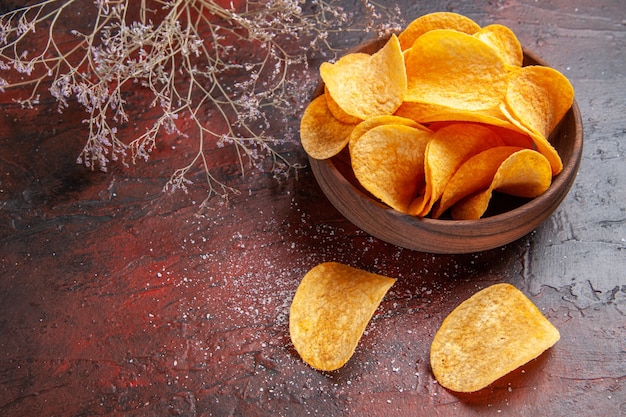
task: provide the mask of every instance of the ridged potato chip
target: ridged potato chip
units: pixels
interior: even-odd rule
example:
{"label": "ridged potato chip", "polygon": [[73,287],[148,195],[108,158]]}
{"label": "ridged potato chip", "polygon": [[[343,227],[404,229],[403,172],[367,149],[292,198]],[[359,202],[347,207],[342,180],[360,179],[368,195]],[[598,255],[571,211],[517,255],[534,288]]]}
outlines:
{"label": "ridged potato chip", "polygon": [[364,58],[359,53],[359,58],[350,57],[354,54],[349,54],[341,58],[335,63],[324,62],[320,67],[320,75],[333,99],[344,112],[359,119],[388,114],[393,114],[403,101],[407,86],[407,77],[404,62],[404,57],[397,36],[393,34],[387,43],[378,51],[372,55]]}
{"label": "ridged potato chip", "polygon": [[412,46],[416,39],[427,32],[437,29],[450,29],[469,34],[474,34],[480,30],[480,26],[470,18],[453,12],[435,12],[418,17],[412,21],[398,36],[402,50],[408,49]]}
{"label": "ridged potato chip", "polygon": [[479,219],[487,210],[493,191],[497,191],[519,197],[534,198],[545,192],[550,186],[552,179],[551,165],[545,156],[535,150],[523,149],[511,154],[498,168],[489,187],[485,190],[476,193],[463,199],[452,207],[451,212],[454,219],[462,220]]}
{"label": "ridged potato chip", "polygon": [[462,303],[448,315],[435,335],[431,346],[430,357],[431,366],[435,377],[441,386],[456,392],[475,392],[488,386],[495,381],[530,361],[555,344],[560,338],[559,332],[527,297],[511,284],[494,284],[480,291]]}
{"label": "ridged potato chip", "polygon": [[373,195],[389,206],[401,212],[406,213],[418,190],[423,186],[424,172],[424,151],[432,136],[432,132],[402,125],[382,125],[372,128],[365,133],[351,146],[351,161],[354,173],[361,185]]}
{"label": "ridged potato chip", "polygon": [[387,292],[394,283],[395,279],[372,273],[346,265],[334,262],[328,262],[317,265],[306,274],[297,288],[290,309],[289,327],[291,339],[296,350],[305,362],[314,368],[325,371],[333,371],[343,366],[352,356],[357,345],[372,316]]}
{"label": "ridged potato chip", "polygon": [[355,125],[342,122],[335,118],[330,111],[327,103],[325,93],[315,99],[308,105],[303,114],[300,125],[301,144],[309,156],[318,159],[327,159],[337,154],[347,145],[352,131]]}

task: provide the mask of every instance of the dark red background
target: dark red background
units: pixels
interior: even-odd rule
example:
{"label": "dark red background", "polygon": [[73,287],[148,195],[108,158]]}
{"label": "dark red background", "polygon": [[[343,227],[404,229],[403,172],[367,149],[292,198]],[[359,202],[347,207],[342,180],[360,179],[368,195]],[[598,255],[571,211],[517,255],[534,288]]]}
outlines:
{"label": "dark red background", "polygon": [[[407,20],[434,10],[452,10],[468,15],[482,25],[497,22],[511,26],[523,43],[572,80],[585,125],[585,152],[577,182],[559,210],[535,232],[503,248],[471,255],[434,255],[409,251],[381,242],[351,225],[325,200],[308,167],[281,181],[254,169],[241,178],[232,149],[215,155],[216,174],[242,193],[201,206],[206,194],[199,172],[189,194],[161,192],[168,177],[193,150],[194,142],[164,135],[150,161],[126,168],[114,164],[106,174],[74,164],[86,136],[81,108],[59,114],[50,100],[29,112],[21,109],[3,94],[0,121],[0,414],[10,416],[85,416],[89,415],[174,416],[340,415],[415,416],[523,415],[528,416],[626,415],[626,307],[624,125],[626,83],[623,70],[626,27],[621,0],[514,1],[434,2],[424,5],[401,2]],[[433,378],[428,361],[430,342],[441,321],[457,304],[478,290],[496,282],[510,282],[525,292],[561,331],[562,339],[543,355],[480,392],[461,395],[442,389]],[[307,270],[322,261],[337,261],[398,278],[376,313],[350,362],[336,373],[321,373],[303,363],[291,345],[288,332],[289,305],[300,280]],[[142,129],[155,115],[142,111],[128,129]],[[305,154],[294,144],[286,155],[294,162],[306,163]]]}

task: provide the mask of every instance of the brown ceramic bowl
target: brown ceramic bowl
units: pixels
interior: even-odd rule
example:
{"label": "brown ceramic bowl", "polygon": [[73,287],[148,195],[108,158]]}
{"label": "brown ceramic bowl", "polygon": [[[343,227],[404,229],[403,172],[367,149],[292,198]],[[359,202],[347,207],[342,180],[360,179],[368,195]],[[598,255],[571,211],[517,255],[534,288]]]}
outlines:
{"label": "brown ceramic bowl", "polygon": [[[562,158],[564,170],[555,177],[549,189],[540,196],[529,200],[494,194],[488,213],[480,220],[461,220],[420,218],[403,214],[382,203],[364,190],[352,172],[349,153],[345,150],[335,157],[325,160],[309,159],[313,173],[322,190],[333,205],[350,221],[364,231],[384,241],[402,247],[422,252],[452,254],[479,252],[499,247],[523,237],[532,231],[552,214],[566,196],[575,179],[581,160],[583,145],[583,132],[581,114],[575,101],[549,139]],[[360,46],[359,51],[373,53],[385,44],[385,38]],[[524,51],[524,65],[547,65],[530,52]],[[315,93],[320,95],[323,90],[322,84]]]}

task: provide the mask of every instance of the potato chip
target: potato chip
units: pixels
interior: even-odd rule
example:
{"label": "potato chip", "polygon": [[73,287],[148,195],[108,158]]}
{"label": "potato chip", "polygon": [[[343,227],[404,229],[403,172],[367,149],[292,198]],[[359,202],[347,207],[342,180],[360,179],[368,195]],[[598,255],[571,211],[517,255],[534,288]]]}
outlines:
{"label": "potato chip", "polygon": [[439,218],[443,213],[457,202],[466,197],[476,192],[489,188],[492,183],[498,169],[503,162],[514,153],[523,148],[508,146],[497,146],[481,152],[475,155],[462,164],[447,184],[442,195],[438,205],[433,215],[434,218]]}
{"label": "potato chip", "polygon": [[414,120],[422,124],[428,124],[440,122],[447,122],[451,123],[458,122],[467,122],[480,123],[492,126],[496,126],[514,131],[522,132],[526,132],[527,130],[519,128],[508,119],[501,111],[499,107],[494,107],[489,109],[474,111],[453,108],[446,106],[431,103],[413,102],[403,102],[394,115]]}
{"label": "potato chip", "polygon": [[538,151],[545,155],[550,161],[554,176],[562,170],[562,162],[557,152],[548,140],[550,134],[572,105],[574,98],[574,91],[572,86],[564,75],[552,68],[540,66],[526,66],[512,72],[510,78],[504,102],[501,106],[503,113],[509,117],[512,122],[520,127],[525,128],[535,141]]}
{"label": "potato chip", "polygon": [[409,49],[413,44],[415,40],[425,33],[437,29],[450,29],[469,34],[473,34],[480,30],[480,26],[468,17],[452,12],[435,12],[418,17],[412,21],[398,36],[402,50]]}
{"label": "potato chip", "polygon": [[295,348],[305,362],[314,368],[325,371],[333,371],[343,366],[351,357],[369,321],[385,295],[394,283],[395,279],[372,273],[335,262],[328,262],[316,266],[305,275],[297,289],[291,305],[289,323],[290,336]]}
{"label": "potato chip", "polygon": [[326,102],[330,112],[335,118],[344,123],[351,124],[355,125],[361,122],[362,120],[354,116],[347,114],[334,100],[330,94],[326,85],[324,88],[325,92]]}
{"label": "potato chip", "polygon": [[465,123],[460,123],[447,126],[437,131],[426,147],[424,163],[425,169],[425,178],[426,186],[422,195],[418,196],[409,206],[408,213],[417,216],[427,216],[434,204],[441,196],[448,182],[463,162],[478,153],[494,146],[499,146],[503,144],[501,138],[491,130],[481,125]]}
{"label": "potato chip", "polygon": [[495,50],[483,42],[470,35],[452,30],[438,29],[426,33],[417,39],[411,48],[404,52],[407,76],[407,90],[404,101],[428,103],[471,111],[484,110],[499,106],[503,99],[507,86],[507,71],[505,63]]}
{"label": "potato chip", "polygon": [[513,146],[523,148],[531,149],[535,149],[536,147],[532,138],[529,134],[516,128],[513,124],[509,125],[497,126],[490,123],[488,127],[499,135],[503,141],[505,146]]}
{"label": "potato chip", "polygon": [[524,294],[512,285],[503,283],[493,285],[480,291],[462,303],[448,315],[437,332],[431,345],[430,360],[433,374],[441,386],[456,392],[475,392],[488,386],[495,381],[537,357],[546,350],[554,345],[560,338],[559,332]]}
{"label": "potato chip", "polygon": [[404,59],[397,36],[392,35],[388,42],[378,51],[371,56],[355,58],[349,58],[352,54],[346,55],[333,64],[326,62],[320,66],[320,74],[330,94],[339,107],[349,115],[362,119],[380,115],[393,114],[403,101],[407,86],[407,82]]}
{"label": "potato chip", "polygon": [[305,110],[302,117],[300,127],[300,133],[302,146],[308,155],[316,159],[327,159],[339,153],[347,144],[351,133],[355,125],[344,123],[338,120],[331,114],[327,104],[325,95],[320,95],[309,104]]}
{"label": "potato chip", "polygon": [[383,125],[403,125],[423,130],[429,131],[428,128],[411,119],[393,115],[384,115],[380,116],[375,116],[367,119],[357,124],[351,133],[349,141],[349,147],[351,148],[356,141],[365,133],[375,127]]}
{"label": "potato chip", "polygon": [[451,211],[453,219],[478,219],[485,213],[492,196],[493,190],[519,197],[533,198],[539,196],[549,188],[552,178],[552,173],[550,164],[546,157],[536,151],[528,149],[523,149],[512,154],[499,166],[491,184],[486,190],[476,193],[462,200],[453,206]]}
{"label": "potato chip", "polygon": [[361,185],[373,195],[389,206],[401,212],[406,213],[418,190],[423,186],[424,178],[424,151],[432,136],[432,132],[402,125],[380,125],[369,130],[361,136],[351,148],[351,161],[354,174]]}
{"label": "potato chip", "polygon": [[522,47],[513,31],[508,27],[498,24],[492,24],[482,28],[477,32],[472,35],[490,46],[496,51],[507,65],[518,67],[521,67],[523,62],[523,51]]}

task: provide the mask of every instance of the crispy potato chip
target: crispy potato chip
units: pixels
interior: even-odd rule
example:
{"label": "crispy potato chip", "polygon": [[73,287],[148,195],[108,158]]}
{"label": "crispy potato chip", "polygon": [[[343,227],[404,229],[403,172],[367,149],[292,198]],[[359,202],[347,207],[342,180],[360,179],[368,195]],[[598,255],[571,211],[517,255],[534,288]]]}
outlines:
{"label": "crispy potato chip", "polygon": [[481,152],[475,155],[462,164],[447,184],[442,195],[438,205],[433,215],[434,218],[439,218],[443,213],[457,202],[466,197],[476,192],[489,188],[493,181],[498,169],[503,162],[514,153],[523,148],[508,146],[497,146]]}
{"label": "crispy potato chip", "polygon": [[349,141],[350,150],[354,143],[365,133],[375,127],[383,125],[403,125],[422,130],[429,131],[429,129],[421,124],[411,119],[393,115],[384,115],[380,116],[375,116],[367,119],[357,124],[351,133]]}
{"label": "crispy potato chip", "polygon": [[441,122],[447,122],[451,123],[460,122],[467,122],[480,123],[492,126],[496,126],[514,131],[522,132],[526,132],[527,130],[519,128],[514,124],[504,115],[499,107],[495,107],[483,110],[473,111],[462,109],[458,109],[431,103],[413,102],[403,102],[394,115],[414,120],[419,123],[426,124]]}
{"label": "crispy potato chip", "polygon": [[325,95],[323,94],[316,98],[308,105],[303,114],[300,125],[300,133],[302,146],[308,155],[316,159],[327,159],[339,153],[348,143],[354,125],[344,123],[336,119],[331,113],[327,104]]}
{"label": "crispy potato chip", "polygon": [[438,29],[426,33],[418,38],[410,49],[405,51],[405,60],[408,86],[404,100],[410,102],[430,103],[468,111],[484,110],[499,106],[503,99],[507,86],[507,71],[505,63],[496,51],[485,43],[470,35],[452,30]]}
{"label": "crispy potato chip", "polygon": [[316,266],[305,275],[298,287],[291,304],[289,323],[290,336],[295,348],[305,362],[314,368],[325,371],[332,371],[341,367],[349,360],[374,312],[395,280],[391,278],[365,271],[335,262],[328,262]]}
{"label": "crispy potato chip", "polygon": [[499,135],[503,141],[505,146],[513,146],[523,148],[531,149],[535,149],[536,147],[532,138],[529,134],[516,128],[514,125],[502,126],[496,126],[490,123],[488,127]]}
{"label": "crispy potato chip", "polygon": [[518,67],[522,67],[523,57],[523,50],[521,44],[512,30],[505,26],[498,24],[492,24],[482,28],[477,32],[472,35],[482,41],[496,50],[496,51],[507,65]]}
{"label": "crispy potato chip", "polygon": [[437,29],[449,29],[454,30],[472,35],[480,30],[480,26],[468,17],[456,13],[448,12],[435,12],[418,17],[412,21],[398,36],[402,50],[408,49],[412,46],[416,39],[425,33]]}
{"label": "crispy potato chip", "polygon": [[[532,138],[529,134],[515,127],[514,125],[507,122],[502,126],[484,122],[475,122],[478,124],[488,128],[496,133],[502,140],[504,146],[515,146],[520,148],[533,149],[537,149]],[[437,131],[444,127],[458,123],[457,121],[443,121],[439,122],[428,123],[428,128],[433,131]]]}
{"label": "crispy potato chip", "polygon": [[441,386],[456,392],[473,392],[485,388],[495,381],[537,357],[546,350],[554,345],[560,338],[559,332],[521,291],[509,284],[495,284],[477,293],[462,303],[444,320],[431,345],[430,358],[431,366],[435,377]]}
{"label": "crispy potato chip", "polygon": [[572,86],[565,76],[557,70],[547,67],[534,65],[520,68],[511,74],[505,98],[506,105],[512,115],[531,131],[536,132],[547,138],[552,131],[572,105],[574,97],[574,91]]}
{"label": "crispy potato chip", "polygon": [[552,166],[554,176],[562,170],[562,162],[559,155],[548,140],[550,134],[572,105],[574,98],[574,91],[572,86],[565,76],[552,68],[540,66],[526,66],[512,72],[510,78],[504,102],[500,105],[503,112],[518,127],[525,128],[535,141],[538,151],[548,158]]}
{"label": "crispy potato chip", "polygon": [[403,54],[401,50],[397,36],[392,35],[384,47],[372,55],[365,58],[349,58],[352,54],[346,55],[333,64],[324,61],[320,67],[320,75],[333,99],[343,111],[350,115],[363,120],[377,115],[393,114],[403,101],[407,86],[407,81]]}
{"label": "crispy potato chip", "polygon": [[351,161],[353,170],[357,179],[366,190],[386,204],[401,212],[406,213],[419,188],[423,186],[424,178],[424,151],[432,136],[432,132],[402,125],[380,125],[369,130],[361,136],[351,148]]}
{"label": "crispy potato chip", "polygon": [[408,213],[417,216],[426,216],[431,210],[436,201],[440,198],[447,184],[462,163],[474,155],[489,148],[503,145],[501,138],[489,128],[477,124],[459,123],[447,126],[437,131],[429,142],[426,148],[424,161],[426,186],[422,195],[418,196],[409,206]]}
{"label": "crispy potato chip", "polygon": [[515,196],[531,198],[540,195],[548,189],[551,183],[552,173],[550,164],[546,157],[536,151],[528,149],[523,149],[512,154],[499,166],[491,184],[487,189],[474,194],[462,200],[453,206],[451,211],[453,219],[479,219],[486,212],[493,191],[497,191]]}
{"label": "crispy potato chip", "polygon": [[340,121],[344,123],[351,124],[355,125],[361,122],[362,120],[354,116],[347,114],[334,100],[330,94],[327,87],[324,86],[326,100],[329,110],[334,117]]}

